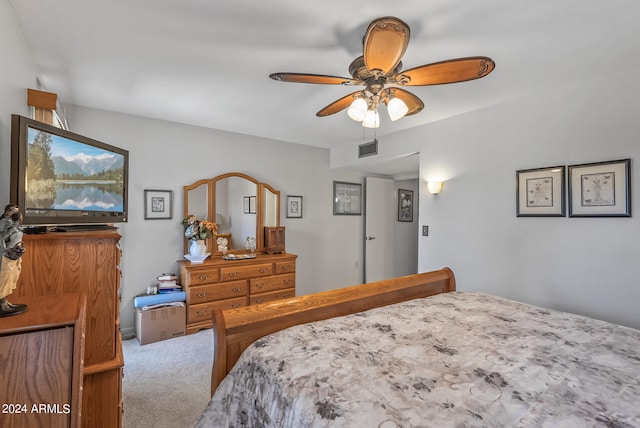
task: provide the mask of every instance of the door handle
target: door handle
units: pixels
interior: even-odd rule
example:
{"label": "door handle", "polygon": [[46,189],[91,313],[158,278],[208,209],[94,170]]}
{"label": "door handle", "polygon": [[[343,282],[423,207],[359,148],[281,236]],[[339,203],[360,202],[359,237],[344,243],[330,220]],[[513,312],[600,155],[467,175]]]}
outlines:
{"label": "door handle", "polygon": [[376,238],[372,236],[369,236],[364,239],[368,240],[372,240],[376,239]]}

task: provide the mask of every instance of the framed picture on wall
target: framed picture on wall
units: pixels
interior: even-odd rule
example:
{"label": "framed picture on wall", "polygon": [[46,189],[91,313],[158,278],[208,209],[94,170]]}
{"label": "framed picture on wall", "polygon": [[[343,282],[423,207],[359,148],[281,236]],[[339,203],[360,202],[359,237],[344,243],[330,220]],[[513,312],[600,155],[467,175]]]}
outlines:
{"label": "framed picture on wall", "polygon": [[287,195],[287,205],[286,218],[302,218],[302,204],[303,196],[295,196]]}
{"label": "framed picture on wall", "polygon": [[518,217],[563,217],[566,215],[565,206],[565,166],[556,166],[544,168],[521,170],[516,171],[516,213]]}
{"label": "framed picture on wall", "polygon": [[256,197],[254,196],[247,196],[243,197],[243,213],[246,214],[255,214],[256,212]]}
{"label": "framed picture on wall", "polygon": [[172,191],[168,190],[144,190],[144,205],[145,219],[172,219]]}
{"label": "framed picture on wall", "polygon": [[335,181],[333,183],[333,215],[361,215],[362,191],[362,185],[358,183],[354,183]]}
{"label": "framed picture on wall", "polygon": [[398,189],[398,222],[413,222],[413,216],[414,194],[413,190],[408,190]]}
{"label": "framed picture on wall", "polygon": [[569,217],[631,217],[630,170],[630,158],[621,160],[611,161],[568,166],[569,196]]}

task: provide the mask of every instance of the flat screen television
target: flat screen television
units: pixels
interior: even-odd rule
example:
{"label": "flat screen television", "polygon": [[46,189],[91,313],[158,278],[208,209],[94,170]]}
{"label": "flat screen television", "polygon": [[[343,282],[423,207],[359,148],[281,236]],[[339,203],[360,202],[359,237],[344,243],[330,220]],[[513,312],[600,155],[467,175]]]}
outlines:
{"label": "flat screen television", "polygon": [[12,115],[11,144],[11,184],[10,193],[11,201],[19,206],[24,216],[23,225],[83,225],[88,228],[92,225],[106,225],[127,221],[128,151],[105,143],[18,115]]}

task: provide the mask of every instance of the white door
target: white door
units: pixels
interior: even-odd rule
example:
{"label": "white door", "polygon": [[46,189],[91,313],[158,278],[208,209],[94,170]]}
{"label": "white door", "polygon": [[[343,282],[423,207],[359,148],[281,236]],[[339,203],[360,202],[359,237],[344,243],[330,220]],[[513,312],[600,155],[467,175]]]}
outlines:
{"label": "white door", "polygon": [[394,180],[374,177],[366,177],[365,184],[365,251],[364,283],[371,282],[392,278],[394,274],[394,243],[393,228],[395,217],[395,187]]}

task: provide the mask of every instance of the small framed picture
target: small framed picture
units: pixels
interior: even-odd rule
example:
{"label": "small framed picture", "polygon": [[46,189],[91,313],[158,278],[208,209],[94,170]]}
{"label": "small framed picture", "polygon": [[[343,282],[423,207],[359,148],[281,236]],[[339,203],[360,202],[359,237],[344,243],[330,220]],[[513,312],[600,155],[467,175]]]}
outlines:
{"label": "small framed picture", "polygon": [[172,191],[168,190],[144,190],[145,219],[172,219]]}
{"label": "small framed picture", "polygon": [[244,214],[255,214],[256,212],[256,196],[245,196],[243,199],[243,210]]}
{"label": "small framed picture", "polygon": [[516,212],[518,217],[563,217],[566,215],[565,204],[565,166],[557,166],[555,167],[521,170],[516,171]]}
{"label": "small framed picture", "polygon": [[361,215],[362,191],[362,185],[358,183],[354,183],[334,181],[333,184],[333,215]]}
{"label": "small framed picture", "polygon": [[412,190],[408,190],[398,189],[398,222],[413,222],[413,217],[414,193]]}
{"label": "small framed picture", "polygon": [[569,217],[631,217],[630,168],[630,158],[621,160],[611,161],[568,166],[569,196]]}
{"label": "small framed picture", "polygon": [[303,196],[295,196],[287,195],[287,205],[286,218],[302,218],[302,211],[303,205],[302,207]]}

